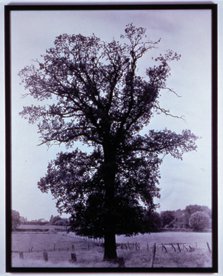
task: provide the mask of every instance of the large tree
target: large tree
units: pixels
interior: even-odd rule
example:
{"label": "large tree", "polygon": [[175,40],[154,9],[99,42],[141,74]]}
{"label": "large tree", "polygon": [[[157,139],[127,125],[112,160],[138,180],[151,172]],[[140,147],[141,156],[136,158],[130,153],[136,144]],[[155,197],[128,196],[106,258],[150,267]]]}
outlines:
{"label": "large tree", "polygon": [[80,234],[104,237],[104,260],[111,260],[117,258],[115,237],[117,233],[133,234],[141,231],[140,225],[145,209],[152,211],[155,209],[154,197],[159,197],[159,167],[162,161],[163,155],[170,154],[174,157],[181,159],[184,152],[195,150],[195,135],[188,129],[179,134],[169,130],[150,130],[148,126],[154,113],[162,112],[169,116],[169,111],[159,106],[159,98],[163,90],[173,91],[167,87],[166,81],[170,73],[169,62],[180,59],[179,55],[172,51],[168,51],[151,61],[145,60],[148,65],[144,76],[139,76],[137,71],[140,60],[144,58],[147,52],[157,46],[160,41],[152,41],[147,38],[145,29],[128,24],[120,39],[109,42],[104,42],[94,35],[90,36],[64,34],[57,37],[52,48],[48,49],[44,55],[34,65],[28,66],[21,70],[20,75],[29,94],[41,103],[38,105],[26,106],[21,113],[31,123],[37,123],[42,142],[47,144],[62,143],[71,148],[75,146],[75,141],[80,141],[90,147],[86,152],[76,149],[72,152],[69,148],[67,153],[59,153],[56,159],[49,164],[47,174],[39,181],[38,186],[42,192],[50,191],[57,200],[57,206],[60,211],[72,214],[73,229]]}

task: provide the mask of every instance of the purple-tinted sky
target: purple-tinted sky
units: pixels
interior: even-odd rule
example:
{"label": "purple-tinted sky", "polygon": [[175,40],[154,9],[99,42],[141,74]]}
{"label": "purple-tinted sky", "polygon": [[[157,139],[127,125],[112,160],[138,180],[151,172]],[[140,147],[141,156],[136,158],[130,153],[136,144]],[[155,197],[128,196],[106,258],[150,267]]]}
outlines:
{"label": "purple-tinted sky", "polygon": [[[57,152],[65,149],[61,147],[55,147],[37,146],[39,141],[36,127],[29,124],[17,114],[24,105],[30,105],[34,99],[21,97],[25,92],[18,76],[18,72],[25,66],[31,64],[35,58],[39,58],[47,48],[51,47],[56,36],[62,33],[76,34],[80,33],[85,35],[94,34],[107,41],[118,37],[123,32],[125,25],[131,22],[138,26],[145,27],[152,40],[161,39],[159,47],[151,52],[151,56],[155,56],[168,49],[173,49],[182,55],[181,60],[172,66],[172,75],[169,79],[168,85],[180,94],[180,98],[170,93],[164,91],[161,101],[162,106],[170,109],[173,114],[184,116],[185,120],[182,120],[164,116],[155,116],[149,128],[160,129],[167,128],[179,132],[183,129],[191,129],[199,138],[197,151],[185,154],[183,161],[177,160],[167,156],[162,164],[160,185],[161,191],[160,210],[184,208],[187,204],[199,204],[211,206],[211,138],[210,134],[211,122],[211,55],[210,22],[211,16],[209,11],[184,10],[170,11],[98,11],[70,11],[46,12],[16,11],[12,13],[12,139],[12,207],[29,219],[36,218],[49,218],[51,214],[56,214],[55,202],[50,195],[41,193],[37,187],[37,181],[45,174],[48,162],[55,157]],[[148,56],[141,64],[141,71],[146,68],[150,61]]]}

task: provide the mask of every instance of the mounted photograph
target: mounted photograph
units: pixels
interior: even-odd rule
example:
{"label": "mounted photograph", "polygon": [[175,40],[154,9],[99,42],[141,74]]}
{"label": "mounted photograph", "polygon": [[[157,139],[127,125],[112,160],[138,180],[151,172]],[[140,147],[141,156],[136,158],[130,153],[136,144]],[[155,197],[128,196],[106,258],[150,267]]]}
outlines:
{"label": "mounted photograph", "polygon": [[5,7],[6,163],[6,266],[7,272],[217,272],[218,267],[217,210],[217,4],[142,5],[127,4],[119,5],[99,5],[9,5]]}

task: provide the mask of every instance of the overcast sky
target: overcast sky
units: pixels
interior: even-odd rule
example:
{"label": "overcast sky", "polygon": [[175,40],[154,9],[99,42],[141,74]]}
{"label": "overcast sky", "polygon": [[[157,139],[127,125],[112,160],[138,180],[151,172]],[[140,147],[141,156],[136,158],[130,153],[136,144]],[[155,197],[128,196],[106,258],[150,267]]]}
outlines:
{"label": "overcast sky", "polygon": [[[150,38],[154,40],[161,38],[160,46],[149,55],[156,56],[168,49],[172,49],[183,55],[179,62],[172,64],[172,75],[168,81],[168,86],[174,89],[182,97],[177,97],[164,90],[161,100],[161,105],[171,110],[172,114],[184,116],[185,120],[176,119],[171,117],[161,116],[155,116],[149,128],[162,129],[166,127],[179,133],[182,129],[190,129],[200,138],[197,143],[198,147],[197,152],[185,153],[183,161],[167,157],[161,167],[161,177],[160,182],[161,194],[159,211],[166,210],[183,209],[188,204],[199,204],[211,206],[211,72],[211,37],[210,22],[211,16],[210,11],[182,10],[167,10],[165,11],[72,11],[32,11],[12,11],[12,18],[12,163],[12,208],[16,210],[29,219],[38,218],[49,218],[51,214],[56,215],[55,203],[50,194],[42,194],[37,187],[37,182],[46,172],[48,162],[55,158],[57,152],[66,150],[62,147],[55,147],[37,146],[40,142],[37,132],[37,128],[21,118],[18,114],[23,106],[33,104],[33,99],[21,97],[25,92],[17,73],[25,66],[30,64],[50,47],[51,47],[56,36],[63,33],[89,35],[93,33],[97,36],[107,41],[117,37],[123,32],[125,25],[132,22],[137,26],[145,27]],[[143,60],[141,71],[149,65],[149,60]]]}

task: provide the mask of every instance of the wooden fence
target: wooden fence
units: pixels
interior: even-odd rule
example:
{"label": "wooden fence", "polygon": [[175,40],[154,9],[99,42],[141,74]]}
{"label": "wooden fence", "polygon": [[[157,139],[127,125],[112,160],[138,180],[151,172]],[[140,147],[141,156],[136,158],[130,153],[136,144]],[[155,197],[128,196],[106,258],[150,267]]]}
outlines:
{"label": "wooden fence", "polygon": [[[173,253],[180,254],[184,252],[194,252],[197,248],[197,243],[196,246],[184,243],[158,243],[146,244],[146,250],[150,255],[151,267],[154,267],[157,254],[158,251],[164,254]],[[29,258],[29,254],[34,253],[40,253],[43,261],[48,262],[50,259],[49,253],[58,251],[63,252],[67,251],[67,256],[69,256],[67,261],[74,263],[78,261],[78,251],[75,247],[75,243],[70,244],[70,246],[64,247],[59,247],[54,243],[50,249],[36,250],[32,247],[27,250],[15,250],[11,252],[17,255],[21,259],[25,259],[25,257]],[[145,250],[145,244],[143,250],[141,244],[136,242],[134,243],[126,242],[128,243],[117,243],[117,250],[123,250],[136,251]],[[93,248],[91,247],[100,246],[100,247],[104,246],[102,240],[94,240],[92,243],[92,239],[88,239],[90,240],[86,244],[87,238],[84,243],[85,247],[84,251],[85,250],[90,250]],[[117,259],[117,263],[118,267],[125,267],[125,261],[123,257]],[[207,242],[206,244],[208,252],[211,253],[212,251],[210,244]]]}

